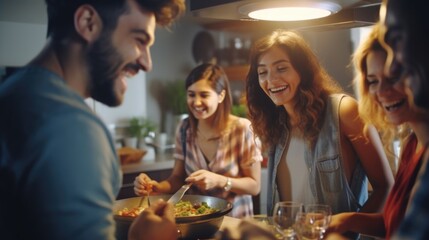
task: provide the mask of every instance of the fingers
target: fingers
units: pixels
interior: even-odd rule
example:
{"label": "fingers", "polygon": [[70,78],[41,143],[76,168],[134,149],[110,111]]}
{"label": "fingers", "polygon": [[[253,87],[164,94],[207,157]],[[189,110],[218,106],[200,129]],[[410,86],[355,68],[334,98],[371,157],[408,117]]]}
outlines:
{"label": "fingers", "polygon": [[[164,214],[165,203],[162,199],[157,201],[156,202],[151,204],[151,206],[143,210],[140,215],[143,215],[143,218],[148,219],[146,218],[156,219],[163,216]],[[159,219],[158,221],[160,221]]]}
{"label": "fingers", "polygon": [[165,208],[165,204],[166,205],[164,200],[162,199],[160,199],[158,200],[151,204],[151,205],[148,209],[149,211],[149,209],[155,213],[156,214],[160,216],[161,216],[164,210],[163,209]]}
{"label": "fingers", "polygon": [[145,189],[143,184],[139,178],[140,177],[136,177],[136,179],[134,181],[134,190],[135,194],[140,196],[144,194],[145,194]]}
{"label": "fingers", "polygon": [[175,223],[174,213],[175,212],[171,211],[172,205],[162,200],[160,200],[153,203],[151,207],[147,208],[135,219],[131,225],[129,230],[128,239],[133,240],[142,240],[165,239],[177,239],[177,229]]}
{"label": "fingers", "polygon": [[151,205],[151,209],[155,212],[155,214],[172,222],[175,222],[175,217],[174,208],[173,204],[167,202],[161,199],[157,201],[153,207]]}
{"label": "fingers", "polygon": [[221,175],[205,170],[199,170],[194,172],[185,179],[186,182],[188,182],[192,183],[201,190],[208,190],[216,187],[220,187],[219,181],[220,183],[221,181],[219,180],[220,176],[222,179],[226,178],[222,175]]}
{"label": "fingers", "polygon": [[150,177],[147,175],[143,173],[142,173],[138,175],[135,180],[139,182],[140,184],[144,184],[148,182],[152,181]]}
{"label": "fingers", "polygon": [[135,194],[139,196],[146,195],[151,192],[152,192],[152,186],[155,184],[157,184],[157,182],[150,179],[146,174],[142,173],[135,178],[134,183],[134,190]]}
{"label": "fingers", "polygon": [[166,220],[172,223],[175,223],[175,215],[174,208],[173,204],[167,202],[161,199],[160,199],[157,201],[148,208],[149,213],[152,213],[160,217],[161,218]]}
{"label": "fingers", "polygon": [[143,190],[138,188],[139,187],[134,186],[134,193],[138,196],[140,196],[147,195],[146,191]]}
{"label": "fingers", "polygon": [[208,171],[204,170],[198,170],[194,172],[189,175],[185,180],[186,182],[190,182],[195,183],[195,182],[203,180],[205,177],[205,173]]}
{"label": "fingers", "polygon": [[196,171],[195,171],[188,176],[196,177],[200,177],[203,176],[207,173],[211,173],[210,172],[206,170],[201,169]]}

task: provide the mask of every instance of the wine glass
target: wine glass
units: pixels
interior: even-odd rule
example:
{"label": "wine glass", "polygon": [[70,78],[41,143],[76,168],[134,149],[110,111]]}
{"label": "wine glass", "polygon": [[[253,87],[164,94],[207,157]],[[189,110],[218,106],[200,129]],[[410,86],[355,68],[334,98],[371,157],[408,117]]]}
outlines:
{"label": "wine glass", "polygon": [[289,201],[282,201],[284,202],[279,202],[275,204],[273,216],[274,225],[278,233],[281,235],[281,239],[293,240],[296,239],[296,233],[294,227],[295,222],[297,214],[303,211],[303,204],[301,203]]}
{"label": "wine glass", "polygon": [[331,214],[331,209],[329,205],[319,204],[311,204],[305,206],[305,211],[297,214],[296,219],[296,225],[295,225],[297,233],[300,239],[309,240],[316,240],[323,239],[326,230],[330,222],[332,213]]}

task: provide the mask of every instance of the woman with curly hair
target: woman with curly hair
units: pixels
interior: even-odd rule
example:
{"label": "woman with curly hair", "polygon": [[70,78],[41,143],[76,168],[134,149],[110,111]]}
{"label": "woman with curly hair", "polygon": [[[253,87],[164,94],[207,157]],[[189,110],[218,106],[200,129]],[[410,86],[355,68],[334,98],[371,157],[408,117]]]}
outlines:
{"label": "woman with curly hair", "polygon": [[400,164],[395,179],[395,183],[387,199],[383,213],[344,213],[334,216],[329,230],[338,232],[351,231],[382,238],[389,239],[398,228],[403,219],[409,203],[410,196],[422,164],[422,156],[429,129],[428,124],[429,116],[413,107],[411,98],[407,94],[404,83],[399,76],[387,76],[383,71],[387,55],[386,51],[379,42],[379,25],[376,25],[366,41],[359,47],[354,56],[354,63],[358,73],[356,79],[358,90],[361,96],[359,103],[359,111],[367,126],[372,125],[383,130],[383,143],[390,146],[395,137],[399,138],[403,144],[400,157]]}
{"label": "woman with curly hair", "polygon": [[[381,42],[386,44],[385,47],[389,49],[387,59],[389,59],[384,69],[402,75],[401,79],[408,89],[407,93],[412,97],[412,101],[419,110],[429,112],[429,59],[427,55],[429,51],[429,36],[426,34],[429,30],[429,21],[427,21],[426,1],[418,0],[383,0],[380,9],[381,35],[380,33]],[[425,133],[420,130],[421,142],[426,144],[426,148],[418,179],[413,190],[410,200],[405,219],[401,224],[394,239],[427,239],[429,235],[429,204],[429,193],[428,189],[429,185],[429,128]]]}
{"label": "woman with curly hair", "polygon": [[[381,141],[375,128],[369,126],[365,131],[363,120],[359,117],[357,102],[351,97],[342,93],[342,91],[320,64],[316,56],[303,38],[297,32],[278,30],[254,43],[251,50],[250,65],[246,86],[249,115],[255,133],[262,141],[266,149],[269,149],[269,163],[268,212],[272,213],[275,202],[290,200],[305,203],[322,203],[331,205],[333,213],[356,211],[376,212],[380,210],[393,182],[393,177]],[[368,178],[374,191],[368,199]]]}

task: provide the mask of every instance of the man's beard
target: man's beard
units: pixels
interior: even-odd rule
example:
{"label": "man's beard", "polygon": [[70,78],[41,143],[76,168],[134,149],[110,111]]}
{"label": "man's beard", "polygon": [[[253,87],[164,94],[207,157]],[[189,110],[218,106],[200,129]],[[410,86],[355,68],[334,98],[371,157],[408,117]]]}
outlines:
{"label": "man's beard", "polygon": [[89,65],[89,71],[90,77],[89,88],[90,96],[94,99],[111,107],[120,105],[123,100],[123,96],[115,94],[115,90],[114,86],[119,74],[119,69],[123,60],[122,56],[120,55],[111,42],[112,32],[103,31],[103,32],[98,39],[91,47],[88,52],[87,57]]}

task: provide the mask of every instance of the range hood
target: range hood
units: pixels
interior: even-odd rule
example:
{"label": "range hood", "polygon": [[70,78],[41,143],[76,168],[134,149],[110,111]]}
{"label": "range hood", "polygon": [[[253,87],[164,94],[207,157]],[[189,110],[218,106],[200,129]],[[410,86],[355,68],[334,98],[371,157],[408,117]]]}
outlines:
{"label": "range hood", "polygon": [[379,11],[381,0],[329,0],[340,5],[342,9],[336,13],[327,17],[318,19],[299,21],[286,22],[266,21],[260,21],[252,19],[247,16],[240,13],[239,8],[247,4],[258,2],[257,0],[189,0],[189,10],[192,17],[205,21],[204,26],[209,29],[222,29],[228,31],[244,31],[280,28],[306,30],[317,30],[319,31],[343,28],[348,28],[361,27],[371,25],[378,21],[379,15]]}

